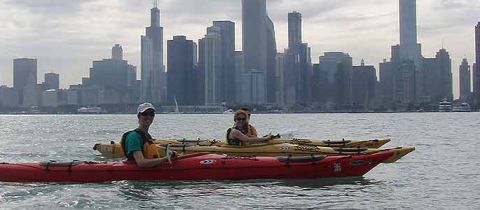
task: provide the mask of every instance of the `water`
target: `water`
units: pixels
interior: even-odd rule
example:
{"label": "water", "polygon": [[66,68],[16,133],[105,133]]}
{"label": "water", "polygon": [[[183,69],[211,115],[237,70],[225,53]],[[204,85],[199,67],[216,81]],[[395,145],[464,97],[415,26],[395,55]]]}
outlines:
{"label": "water", "polygon": [[[480,113],[404,113],[400,114],[297,114],[275,115],[252,115],[252,122],[260,133],[288,133],[298,137],[313,137],[336,140],[344,138],[364,139],[390,136],[394,139],[385,147],[406,146],[415,146],[417,150],[394,164],[381,164],[361,178],[286,181],[282,180],[273,180],[222,182],[207,181],[197,182],[132,182],[126,181],[98,184],[43,184],[0,183],[0,209],[62,209],[66,208],[109,209],[165,208],[180,209],[248,209],[252,208],[263,209],[293,208],[314,209],[480,209],[480,195]],[[0,116],[0,162],[35,162],[49,160],[103,160],[92,148],[95,143],[101,142],[118,141],[123,132],[136,127],[136,117],[132,115],[51,115],[29,116],[14,115],[10,116]],[[222,138],[226,129],[232,125],[233,115],[157,115],[150,131],[155,138]]]}

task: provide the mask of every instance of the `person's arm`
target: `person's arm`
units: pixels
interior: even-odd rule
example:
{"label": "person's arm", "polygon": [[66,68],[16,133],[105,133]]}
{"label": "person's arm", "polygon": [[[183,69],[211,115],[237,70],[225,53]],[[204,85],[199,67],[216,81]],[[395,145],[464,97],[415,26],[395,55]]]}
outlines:
{"label": "person's arm", "polygon": [[241,141],[243,142],[241,143],[258,143],[265,142],[272,139],[272,137],[271,135],[264,137],[259,138],[257,137],[249,137],[245,135],[241,132],[235,129],[234,128],[231,132],[231,137],[235,138]]}
{"label": "person's arm", "polygon": [[133,154],[133,156],[136,162],[139,167],[144,168],[154,167],[168,161],[168,159],[167,157],[152,159],[145,159],[143,153],[140,151],[134,151]]}

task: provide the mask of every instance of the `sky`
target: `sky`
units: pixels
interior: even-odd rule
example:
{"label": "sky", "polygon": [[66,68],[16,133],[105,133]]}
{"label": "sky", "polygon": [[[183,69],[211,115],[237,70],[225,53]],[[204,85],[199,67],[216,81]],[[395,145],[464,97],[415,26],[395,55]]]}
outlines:
{"label": "sky", "polygon": [[[81,77],[87,77],[93,61],[111,57],[111,49],[114,44],[122,45],[124,52],[124,58],[137,67],[140,75],[140,36],[145,33],[145,27],[150,24],[150,11],[154,0],[0,0],[0,85],[13,86],[13,59],[23,57],[38,58],[38,83],[43,82],[44,73],[53,72],[60,74],[60,87],[65,88],[72,84],[81,84]],[[383,59],[390,58],[390,47],[399,43],[398,0],[267,0],[267,12],[275,24],[277,51],[282,52],[288,43],[287,18],[288,12],[297,11],[303,14],[303,39],[312,49],[312,63],[318,63],[318,57],[327,51],[339,51],[348,53],[353,57],[354,65],[358,65],[363,58],[367,65],[378,65]],[[480,0],[417,0],[418,41],[422,44],[422,53],[424,57],[434,57],[436,52],[444,46],[450,54],[452,61],[452,70],[454,81],[454,94],[458,97],[458,68],[463,58],[467,58],[471,65],[474,61],[474,27],[480,20]],[[230,20],[236,22],[236,49],[241,51],[241,0],[158,0],[161,13],[161,24],[164,28],[165,50],[167,41],[175,35],[185,35],[189,39],[196,41],[204,36],[207,28],[215,20]]]}

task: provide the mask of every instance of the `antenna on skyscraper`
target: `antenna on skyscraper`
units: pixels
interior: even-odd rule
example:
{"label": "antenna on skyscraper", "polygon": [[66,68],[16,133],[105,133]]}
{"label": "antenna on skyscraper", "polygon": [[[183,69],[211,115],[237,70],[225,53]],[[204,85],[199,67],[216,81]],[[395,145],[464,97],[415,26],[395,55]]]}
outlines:
{"label": "antenna on skyscraper", "polygon": [[154,0],[154,7],[158,7],[158,0]]}
{"label": "antenna on skyscraper", "polygon": [[444,49],[444,39],[442,37],[442,49]]}

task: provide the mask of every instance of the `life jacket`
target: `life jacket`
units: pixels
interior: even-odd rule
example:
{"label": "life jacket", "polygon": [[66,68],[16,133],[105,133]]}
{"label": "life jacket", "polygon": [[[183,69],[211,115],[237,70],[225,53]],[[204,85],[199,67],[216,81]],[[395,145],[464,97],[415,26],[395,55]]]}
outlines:
{"label": "life jacket", "polygon": [[253,126],[249,124],[248,127],[248,131],[246,135],[250,137],[257,137],[258,135],[256,130]]}
{"label": "life jacket", "polygon": [[122,135],[121,144],[123,150],[128,161],[134,161],[134,158],[132,154],[126,154],[127,152],[126,148],[126,144],[125,144],[127,136],[132,132],[137,132],[141,137],[143,147],[142,148],[142,152],[144,156],[145,159],[152,159],[159,158],[159,155],[157,147],[153,141],[153,138],[147,133],[145,133],[141,130],[137,128],[137,129],[130,131],[127,132]]}
{"label": "life jacket", "polygon": [[239,146],[243,145],[242,144],[242,140],[241,142],[240,140],[235,138],[233,139],[231,139],[229,135],[230,135],[231,131],[234,129],[241,131],[243,133],[242,131],[234,127],[233,128],[229,128],[227,131],[226,137],[228,145]]}

